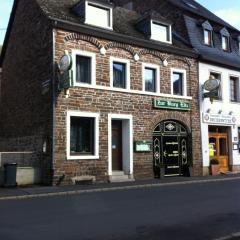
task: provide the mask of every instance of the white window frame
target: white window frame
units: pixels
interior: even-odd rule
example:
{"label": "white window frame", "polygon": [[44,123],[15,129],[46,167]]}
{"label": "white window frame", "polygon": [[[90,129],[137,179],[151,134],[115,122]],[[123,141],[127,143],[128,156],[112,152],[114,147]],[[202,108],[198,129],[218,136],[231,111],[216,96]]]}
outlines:
{"label": "white window frame", "polygon": [[[211,47],[213,46],[213,35],[212,30],[211,30],[204,28],[203,30],[204,40],[204,44]],[[205,32],[209,32],[211,34],[206,36],[208,36],[208,40],[210,40],[210,41],[209,41],[206,43],[205,39],[206,41],[205,36]],[[210,42],[210,44],[208,43]],[[210,36],[210,39],[209,38]]]}
{"label": "white window frame", "polygon": [[[76,111],[68,111],[67,114],[67,119],[66,124],[67,122],[66,131],[67,141],[66,145],[67,149],[66,148],[67,156],[67,160],[82,160],[99,159],[99,120],[100,116],[99,113],[82,112]],[[95,119],[94,124],[94,155],[77,155],[72,156],[70,153],[70,143],[71,125],[71,117],[78,117],[93,118]]]}
{"label": "white window frame", "polygon": [[[160,66],[156,65],[157,64],[142,63],[142,88],[144,92],[151,93],[160,93]],[[156,70],[155,82],[156,90],[155,92],[146,91],[145,86],[145,68],[150,68]]]}
{"label": "white window frame", "polygon": [[[175,96],[179,96],[186,97],[187,95],[187,81],[186,74],[186,70],[183,69],[171,68],[171,95]],[[174,95],[173,90],[173,73],[175,72],[183,74],[183,85],[184,83],[183,90],[183,95]]]}
{"label": "white window frame", "polygon": [[[222,48],[223,50],[228,52],[229,50],[230,52],[230,40],[229,36],[223,35],[221,36],[222,44]],[[224,40],[226,37],[227,43],[226,48],[224,48]]]}
{"label": "white window frame", "polygon": [[[73,80],[74,86],[96,86],[96,54],[91,52],[83,51],[74,49],[70,52],[72,52],[72,64],[73,76]],[[91,58],[91,83],[80,83],[76,82],[76,56],[80,56],[89,57]]]}
{"label": "white window frame", "polygon": [[[156,41],[163,42],[170,44],[172,44],[172,29],[171,24],[169,24],[165,23],[152,20],[151,21],[151,39]],[[169,38],[169,42],[167,39],[166,41],[160,40],[157,38],[155,38],[153,33],[152,32],[153,27],[152,29],[153,24],[154,24],[158,25],[157,24],[166,26],[168,29],[168,33],[165,33],[170,35],[166,37]]]}
{"label": "white window frame", "polygon": [[[87,1],[85,1],[85,24],[86,24],[98,27],[107,29],[112,30],[113,30],[113,9],[110,7],[108,7],[99,3],[95,3],[94,1],[94,3]],[[105,9],[109,11],[109,26],[105,26],[95,25],[95,24],[90,22],[88,18],[88,8],[89,4],[96,7],[96,8],[100,8]]]}
{"label": "white window frame", "polygon": [[[130,90],[130,60],[119,58],[114,57],[110,57],[110,87],[113,89],[117,89]],[[126,88],[118,88],[113,86],[113,62],[117,62],[126,64]]]}

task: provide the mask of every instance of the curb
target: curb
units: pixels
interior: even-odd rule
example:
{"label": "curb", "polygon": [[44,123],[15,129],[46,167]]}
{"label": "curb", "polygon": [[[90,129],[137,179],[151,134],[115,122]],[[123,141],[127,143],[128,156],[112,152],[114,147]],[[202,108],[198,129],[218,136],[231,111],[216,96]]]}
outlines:
{"label": "curb", "polygon": [[26,199],[37,198],[55,196],[63,196],[81,194],[88,193],[107,192],[121,190],[141,189],[144,188],[162,187],[169,186],[186,185],[202,183],[217,182],[240,180],[240,177],[228,177],[230,178],[218,179],[197,180],[178,182],[164,183],[144,184],[137,185],[131,186],[107,187],[95,189],[81,190],[69,191],[57,192],[49,193],[33,194],[14,196],[0,197],[0,201],[7,200],[17,200]]}

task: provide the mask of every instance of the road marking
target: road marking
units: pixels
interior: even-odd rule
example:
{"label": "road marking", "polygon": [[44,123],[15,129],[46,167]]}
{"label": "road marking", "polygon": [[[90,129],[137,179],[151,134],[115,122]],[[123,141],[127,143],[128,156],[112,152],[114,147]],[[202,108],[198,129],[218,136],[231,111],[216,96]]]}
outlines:
{"label": "road marking", "polygon": [[114,191],[119,190],[125,190],[138,189],[147,188],[160,187],[171,186],[186,185],[202,183],[219,182],[227,181],[240,180],[240,176],[238,177],[233,177],[218,179],[195,180],[189,181],[176,182],[166,183],[160,183],[144,184],[127,186],[111,187],[98,188],[96,189],[78,190],[66,191],[49,193],[31,194],[27,195],[11,196],[0,197],[0,201],[3,200],[19,200],[23,199],[36,198],[54,196],[74,195],[79,194],[89,193],[106,192]]}

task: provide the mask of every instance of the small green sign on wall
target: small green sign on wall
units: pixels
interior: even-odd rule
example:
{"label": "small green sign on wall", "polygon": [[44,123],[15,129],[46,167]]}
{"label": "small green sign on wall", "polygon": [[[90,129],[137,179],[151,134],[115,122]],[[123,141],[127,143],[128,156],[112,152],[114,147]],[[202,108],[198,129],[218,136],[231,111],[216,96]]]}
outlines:
{"label": "small green sign on wall", "polygon": [[154,99],[153,102],[154,109],[155,108],[172,109],[177,110],[188,111],[192,108],[191,107],[190,103],[181,101],[177,101],[167,100]]}

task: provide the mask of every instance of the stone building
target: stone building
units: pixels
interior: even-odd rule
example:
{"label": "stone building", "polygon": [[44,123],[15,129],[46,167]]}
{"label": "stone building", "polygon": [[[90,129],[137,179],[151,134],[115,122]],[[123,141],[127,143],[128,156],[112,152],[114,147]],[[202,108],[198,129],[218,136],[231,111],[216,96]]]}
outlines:
{"label": "stone building", "polygon": [[[174,31],[199,53],[199,96],[201,124],[203,167],[203,174],[208,176],[210,161],[215,159],[219,161],[220,169],[221,172],[235,171],[240,171],[240,104],[240,87],[239,83],[240,79],[240,31],[224,21],[193,0],[184,0],[180,1],[168,0],[161,0],[159,1],[151,0],[144,4],[139,0],[129,1],[121,0],[117,2],[126,8],[134,9],[139,12],[145,12],[154,8],[158,13],[168,18],[172,21]],[[210,94],[204,88],[204,84],[210,76],[218,80],[219,84],[214,101],[205,97]]]}
{"label": "stone building", "polygon": [[31,158],[25,164],[41,169],[43,184],[70,183],[74,179],[78,181],[92,178],[98,181],[121,181],[164,176],[188,175],[192,166],[194,175],[202,175],[202,160],[199,103],[198,55],[183,37],[179,36],[172,26],[172,20],[155,11],[148,11],[143,14],[112,4],[107,1],[85,0],[46,1],[42,0],[15,0],[0,62],[3,72],[0,107],[1,111],[0,151],[29,151],[33,153]]}

